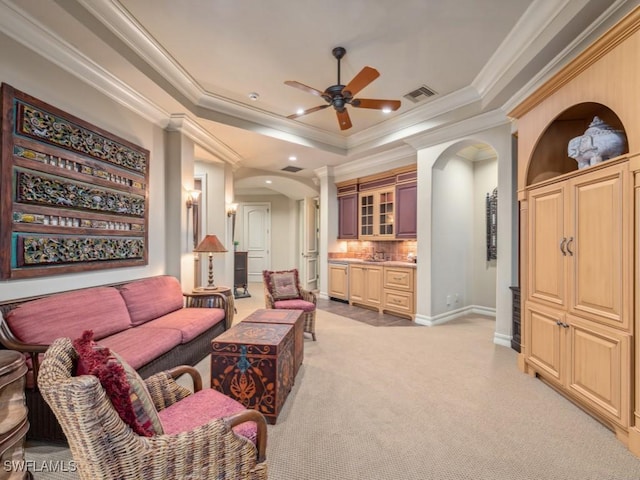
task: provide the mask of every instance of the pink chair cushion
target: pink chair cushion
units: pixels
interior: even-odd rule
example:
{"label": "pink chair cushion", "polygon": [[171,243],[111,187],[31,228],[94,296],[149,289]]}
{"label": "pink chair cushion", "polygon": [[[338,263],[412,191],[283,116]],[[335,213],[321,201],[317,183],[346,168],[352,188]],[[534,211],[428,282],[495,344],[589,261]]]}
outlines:
{"label": "pink chair cushion", "polygon": [[124,300],[129,311],[132,325],[136,326],[147,321],[158,318],[169,313],[182,308],[184,304],[182,290],[180,284],[176,278],[171,276],[157,276],[154,277],[131,282],[121,287],[120,292]]}
{"label": "pink chair cushion", "polygon": [[26,343],[49,345],[58,337],[79,338],[85,330],[93,329],[95,338],[99,339],[127,329],[131,326],[129,313],[126,305],[118,290],[112,287],[96,287],[70,292],[62,293],[24,303],[11,311],[6,316],[6,320],[11,330],[18,339]]}
{"label": "pink chair cushion", "polygon": [[274,300],[280,300],[297,299],[301,298],[301,293],[299,289],[299,279],[297,269],[291,269],[293,270],[273,271],[263,271],[263,277],[264,283]]}
{"label": "pink chair cushion", "polygon": [[[159,411],[159,416],[165,434],[175,434],[192,430],[197,427],[206,424],[209,420],[220,418],[242,411],[246,410],[242,404],[231,398],[213,389],[204,389],[179,401],[163,410]],[[255,443],[257,434],[257,427],[255,422],[245,422],[233,428],[234,433],[247,438]]]}
{"label": "pink chair cushion", "polygon": [[299,299],[295,299],[293,300],[280,300],[274,302],[274,308],[279,309],[295,309],[302,310],[305,312],[311,312],[315,310],[316,306],[311,302]]}
{"label": "pink chair cushion", "polygon": [[182,309],[172,312],[162,317],[143,324],[138,327],[143,329],[152,328],[162,328],[173,329],[179,331],[181,335],[181,343],[187,343],[202,333],[224,320],[225,316],[225,310],[217,308],[182,308]]}
{"label": "pink chair cushion", "polygon": [[168,329],[164,329],[140,328],[138,327],[101,339],[100,344],[109,348],[114,352],[121,356],[132,368],[138,369],[162,355],[181,343],[181,334],[178,330]]}

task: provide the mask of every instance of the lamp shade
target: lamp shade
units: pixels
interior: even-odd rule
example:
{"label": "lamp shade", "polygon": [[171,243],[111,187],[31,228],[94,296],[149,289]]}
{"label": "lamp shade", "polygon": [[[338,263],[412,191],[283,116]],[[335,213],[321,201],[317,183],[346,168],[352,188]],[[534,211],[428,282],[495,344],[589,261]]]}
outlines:
{"label": "lamp shade", "polygon": [[194,252],[204,253],[215,252],[227,252],[227,250],[222,244],[219,240],[216,235],[206,235],[203,239],[194,250]]}

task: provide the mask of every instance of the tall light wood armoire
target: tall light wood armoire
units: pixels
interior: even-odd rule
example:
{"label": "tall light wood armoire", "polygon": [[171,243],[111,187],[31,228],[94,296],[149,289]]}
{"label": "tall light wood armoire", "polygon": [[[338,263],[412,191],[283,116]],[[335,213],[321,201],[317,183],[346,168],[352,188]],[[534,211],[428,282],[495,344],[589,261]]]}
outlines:
{"label": "tall light wood armoire", "polygon": [[[640,258],[640,7],[633,11],[510,113],[517,121],[518,151],[518,195],[520,210],[521,351],[518,362],[521,371],[537,376],[613,430],[635,455],[640,456],[640,381],[636,372],[640,372],[638,305]],[[583,135],[596,116],[626,136],[626,147],[621,155],[582,169],[567,153],[570,139]]]}

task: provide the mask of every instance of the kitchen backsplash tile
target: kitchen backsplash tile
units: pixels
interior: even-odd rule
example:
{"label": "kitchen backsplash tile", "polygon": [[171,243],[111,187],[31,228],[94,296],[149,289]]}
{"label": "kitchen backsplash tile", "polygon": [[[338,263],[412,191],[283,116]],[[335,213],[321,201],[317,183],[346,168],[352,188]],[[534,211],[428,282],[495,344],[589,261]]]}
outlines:
{"label": "kitchen backsplash tile", "polygon": [[411,256],[415,257],[417,253],[417,241],[355,241],[340,241],[340,252],[328,252],[328,259],[348,258],[367,259],[374,256],[392,261],[412,261]]}

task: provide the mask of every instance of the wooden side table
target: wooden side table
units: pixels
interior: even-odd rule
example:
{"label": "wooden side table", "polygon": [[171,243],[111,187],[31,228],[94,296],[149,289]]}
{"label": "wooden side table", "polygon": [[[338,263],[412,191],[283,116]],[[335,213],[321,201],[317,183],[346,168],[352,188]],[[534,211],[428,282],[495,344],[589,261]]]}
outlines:
{"label": "wooden side table", "polygon": [[226,299],[226,306],[225,310],[226,322],[226,329],[228,330],[231,326],[233,322],[235,311],[234,297],[231,287],[217,286],[211,289],[200,287],[195,288],[190,296],[189,307],[197,307],[222,308],[221,302],[218,295],[223,295]]}
{"label": "wooden side table", "polygon": [[258,309],[242,320],[241,322],[293,325],[294,329],[294,377],[296,376],[302,364],[304,355],[303,318],[303,310],[273,309]]}
{"label": "wooden side table", "polygon": [[211,356],[211,387],[242,403],[245,407],[257,410],[263,414],[268,422],[274,424],[292,387],[294,378],[294,329],[293,325],[240,322],[232,328],[211,340],[212,351]]}
{"label": "wooden side table", "polygon": [[24,356],[19,352],[7,350],[0,350],[0,473],[0,478],[7,478],[13,480],[32,478],[31,473],[24,468],[24,440],[29,427],[24,391],[27,368]]}

